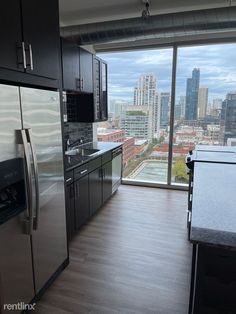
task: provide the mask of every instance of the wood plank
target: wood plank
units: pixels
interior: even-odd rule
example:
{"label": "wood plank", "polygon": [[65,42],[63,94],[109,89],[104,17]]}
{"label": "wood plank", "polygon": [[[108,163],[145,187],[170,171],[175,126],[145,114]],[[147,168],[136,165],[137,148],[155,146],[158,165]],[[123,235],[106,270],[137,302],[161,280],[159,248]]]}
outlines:
{"label": "wood plank", "polygon": [[35,313],[49,314],[58,313],[85,313],[114,314],[118,313],[131,314],[187,314],[190,284],[191,258],[192,249],[187,240],[186,220],[187,192],[174,191],[152,188],[135,187],[126,185],[120,187],[118,191],[92,219],[73,239],[70,245],[70,264],[49,289],[38,303]]}

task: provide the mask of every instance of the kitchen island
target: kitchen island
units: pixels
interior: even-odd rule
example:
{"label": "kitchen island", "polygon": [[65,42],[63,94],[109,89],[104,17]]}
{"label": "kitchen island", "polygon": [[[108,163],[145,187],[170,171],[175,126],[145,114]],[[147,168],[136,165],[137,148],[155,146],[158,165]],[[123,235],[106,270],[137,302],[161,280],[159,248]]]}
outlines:
{"label": "kitchen island", "polygon": [[206,148],[205,152],[202,147],[193,153],[192,182],[190,185],[192,190],[191,202],[190,236],[189,238],[193,246],[191,289],[190,293],[189,314],[205,314],[218,313],[231,314],[236,313],[236,301],[235,297],[236,285],[236,272],[235,268],[236,262],[236,195],[235,191],[236,181],[236,155],[233,149],[224,148],[212,149]]}

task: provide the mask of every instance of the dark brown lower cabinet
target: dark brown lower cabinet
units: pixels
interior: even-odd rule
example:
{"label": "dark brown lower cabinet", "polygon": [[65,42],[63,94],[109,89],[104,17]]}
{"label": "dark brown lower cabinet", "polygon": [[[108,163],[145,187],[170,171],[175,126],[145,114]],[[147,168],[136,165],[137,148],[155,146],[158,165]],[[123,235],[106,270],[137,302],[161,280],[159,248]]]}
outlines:
{"label": "dark brown lower cabinet", "polygon": [[66,204],[66,212],[67,228],[67,232],[68,240],[70,240],[75,232],[75,202],[74,187],[74,183],[71,184],[66,186],[65,190]]}
{"label": "dark brown lower cabinet", "polygon": [[75,198],[75,225],[77,231],[82,225],[86,223],[89,217],[89,176],[87,175],[74,182]]}
{"label": "dark brown lower cabinet", "polygon": [[105,202],[112,194],[112,161],[109,162],[103,165],[102,170],[103,184],[102,185],[102,192],[103,202]]}
{"label": "dark brown lower cabinet", "polygon": [[89,190],[90,210],[90,216],[91,216],[101,207],[102,203],[102,168],[98,168],[90,173],[89,176]]}
{"label": "dark brown lower cabinet", "polygon": [[236,314],[236,300],[235,296],[236,286],[236,272],[235,268],[236,262],[236,254],[235,250],[230,250],[226,248],[222,249],[217,247],[198,245],[194,244],[193,249],[193,259],[190,297],[189,314]]}
{"label": "dark brown lower cabinet", "polygon": [[112,155],[110,150],[101,156],[97,157],[86,163],[84,163],[73,170],[65,174],[66,184],[66,197],[67,219],[68,239],[70,240],[73,234],[81,228],[85,224],[86,224],[90,217],[94,215],[103,204],[109,199],[112,194]]}

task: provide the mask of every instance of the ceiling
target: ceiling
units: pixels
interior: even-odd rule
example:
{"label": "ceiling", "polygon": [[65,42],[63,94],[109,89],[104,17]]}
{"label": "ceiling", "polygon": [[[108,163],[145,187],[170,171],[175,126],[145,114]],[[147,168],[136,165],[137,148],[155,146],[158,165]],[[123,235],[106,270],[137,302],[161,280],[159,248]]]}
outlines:
{"label": "ceiling", "polygon": [[[144,7],[143,0],[77,0],[59,0],[60,12],[60,25],[63,26],[77,25],[93,23],[139,17]],[[150,11],[151,15],[179,12],[203,9],[223,7],[229,6],[230,0],[164,0],[150,0]],[[235,5],[236,0],[232,0],[232,5]]]}

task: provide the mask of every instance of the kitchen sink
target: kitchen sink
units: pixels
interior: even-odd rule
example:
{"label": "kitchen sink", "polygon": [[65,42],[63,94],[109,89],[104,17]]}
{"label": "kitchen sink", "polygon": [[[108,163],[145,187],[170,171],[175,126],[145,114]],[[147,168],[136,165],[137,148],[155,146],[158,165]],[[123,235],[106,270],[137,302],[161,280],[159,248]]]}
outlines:
{"label": "kitchen sink", "polygon": [[90,156],[97,153],[98,151],[99,153],[99,149],[94,149],[90,148],[92,149],[86,148],[78,148],[70,150],[69,150],[64,153],[68,156],[74,156],[78,155],[83,156]]}
{"label": "kitchen sink", "polygon": [[81,154],[85,156],[89,156],[94,154],[100,151],[98,150],[100,149],[82,149],[82,153]]}

